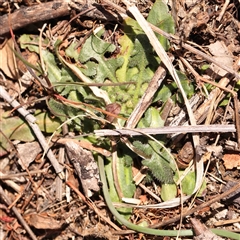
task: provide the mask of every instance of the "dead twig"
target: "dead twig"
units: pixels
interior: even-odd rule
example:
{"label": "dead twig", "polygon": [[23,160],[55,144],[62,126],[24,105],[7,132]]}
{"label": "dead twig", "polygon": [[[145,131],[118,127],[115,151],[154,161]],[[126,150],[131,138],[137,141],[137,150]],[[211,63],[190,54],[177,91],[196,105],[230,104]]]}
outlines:
{"label": "dead twig", "polygon": [[196,236],[196,237],[193,238],[196,240],[209,239],[220,240],[224,240],[224,239],[216,235],[212,232],[203,224],[197,219],[193,218],[190,219],[190,220],[192,224],[194,232]]}
{"label": "dead twig", "polygon": [[[37,240],[37,238],[27,223],[19,212],[16,207],[12,206],[14,207],[11,208],[14,213],[19,221],[27,232],[31,238],[31,239],[36,240]],[[5,200],[6,204],[11,205],[11,202],[8,197],[5,193],[2,187],[0,185],[0,195],[4,202]]]}
{"label": "dead twig", "polygon": [[[58,1],[53,1],[36,5],[31,6],[29,7],[21,8],[13,13],[11,15],[11,22],[12,22],[11,26],[12,30],[16,30],[28,25],[34,23],[41,21],[45,21],[50,19],[54,19],[58,17],[65,16],[70,14],[69,0],[56,0]],[[0,17],[0,26],[1,24],[0,32],[0,36],[9,33],[9,27],[6,23],[8,22],[8,14],[7,14]]]}
{"label": "dead twig", "polygon": [[152,102],[153,97],[155,93],[160,86],[166,75],[166,72],[164,68],[160,66],[159,66],[154,75],[152,79],[149,83],[149,87],[147,89],[145,93],[139,101],[137,105],[134,109],[127,121],[125,127],[128,128],[134,128],[141,118],[144,113],[150,105]]}
{"label": "dead twig", "polygon": [[216,19],[216,20],[220,22],[228,6],[230,2],[230,0],[225,0],[225,2],[219,15]]}
{"label": "dead twig", "polygon": [[177,133],[193,133],[206,132],[204,133],[211,132],[236,132],[236,130],[235,125],[231,124],[229,125],[206,125],[186,126],[166,126],[159,128],[138,128],[132,129],[128,128],[118,129],[108,129],[94,130],[94,134],[97,136],[120,136],[124,135],[137,136],[145,134],[154,135],[159,135]]}
{"label": "dead twig", "polygon": [[[63,193],[63,182],[61,178],[59,177],[57,177],[56,182],[56,199],[59,199],[57,200],[62,201]],[[63,165],[64,163],[64,161],[65,151],[63,147],[60,147],[59,151],[59,155],[58,160],[59,158],[59,163]]]}
{"label": "dead twig", "polygon": [[149,226],[152,228],[159,228],[175,222],[180,220],[182,214],[182,217],[185,217],[194,213],[201,210],[201,209],[211,205],[212,204],[221,200],[222,199],[223,199],[232,193],[236,191],[240,188],[240,183],[237,184],[227,191],[219,195],[218,195],[214,198],[213,198],[207,202],[204,203],[196,207],[191,209],[186,212],[184,212],[180,215],[178,215],[170,219],[160,223]]}
{"label": "dead twig", "polygon": [[19,178],[17,177],[26,176],[33,175],[41,173],[46,173],[48,169],[49,168],[44,168],[46,169],[38,170],[37,170],[25,172],[13,174],[8,174],[2,173],[0,170],[0,178],[1,180],[10,179]]}
{"label": "dead twig", "polygon": [[215,221],[214,226],[218,227],[216,226],[230,225],[228,224],[239,223],[240,222],[240,218],[236,218],[236,219],[222,220],[216,222]]}
{"label": "dead twig", "polygon": [[90,202],[90,200],[83,195],[72,183],[68,181],[68,182],[65,183],[82,199],[89,207],[95,211],[95,213],[99,216],[106,222],[115,229],[115,230],[120,231],[121,229],[111,221],[103,215],[95,205],[94,203]]}
{"label": "dead twig", "polygon": [[36,123],[35,124],[36,120],[35,117],[28,112],[28,111],[21,107],[19,107],[20,105],[16,100],[12,99],[2,85],[1,87],[0,85],[0,97],[2,98],[10,104],[13,108],[17,108],[17,110],[26,120],[29,125],[32,129],[35,134],[35,135],[39,142],[45,152],[47,152],[47,156],[49,159],[57,174],[63,179],[64,177],[63,171],[63,167],[59,164],[56,158],[51,150],[48,145],[46,141],[44,136]]}

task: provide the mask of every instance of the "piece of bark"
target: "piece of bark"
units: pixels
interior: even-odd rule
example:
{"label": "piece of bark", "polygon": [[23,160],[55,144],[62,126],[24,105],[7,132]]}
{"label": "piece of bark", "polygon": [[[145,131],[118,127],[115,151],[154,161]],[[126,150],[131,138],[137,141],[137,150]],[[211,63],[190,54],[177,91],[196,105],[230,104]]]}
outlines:
{"label": "piece of bark", "polygon": [[79,146],[76,142],[72,141],[69,141],[65,143],[65,144],[68,156],[75,169],[77,175],[82,185],[83,190],[86,197],[90,197],[95,193],[93,192],[97,192],[100,190],[99,183],[100,182],[99,177],[98,167],[96,162],[91,152]]}
{"label": "piece of bark", "polygon": [[108,21],[115,20],[122,20],[121,14],[111,13],[106,10],[102,6],[95,3],[92,5],[88,4],[86,0],[78,0],[76,5],[73,0],[57,0],[49,2],[33,5],[27,7],[22,7],[10,14],[10,22],[9,19],[9,14],[6,14],[0,17],[0,36],[6,35],[10,33],[10,29],[9,22],[13,31],[17,30],[30,24],[34,24],[35,23],[69,15],[70,15],[71,9],[75,9],[80,12],[82,12],[82,15],[86,16],[90,18]]}
{"label": "piece of bark", "polygon": [[[52,19],[63,16],[69,15],[70,13],[69,1],[65,0],[56,0],[58,1],[54,1],[35,5],[33,5],[29,7],[22,7],[9,15],[10,14],[6,14],[0,17],[0,36],[9,33],[9,28],[11,27],[13,29],[11,30],[16,30],[28,25],[34,23],[47,20]],[[9,26],[9,19],[11,25],[12,26]]]}

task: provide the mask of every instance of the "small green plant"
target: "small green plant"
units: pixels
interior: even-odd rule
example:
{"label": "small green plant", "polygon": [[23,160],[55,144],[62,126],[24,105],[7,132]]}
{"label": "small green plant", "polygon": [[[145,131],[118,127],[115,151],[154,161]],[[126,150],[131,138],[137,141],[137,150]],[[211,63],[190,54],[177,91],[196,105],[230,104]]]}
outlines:
{"label": "small green plant", "polygon": [[[111,101],[121,104],[121,114],[127,117],[129,116],[146,90],[148,85],[161,61],[155,53],[147,37],[135,20],[128,18],[123,22],[123,30],[124,34],[120,37],[118,43],[121,50],[116,54],[116,46],[104,39],[104,27],[97,32],[91,34],[81,47],[80,54],[75,50],[77,43],[73,41],[65,50],[65,54],[67,58],[72,59],[71,63],[64,62],[62,57],[59,52],[61,41],[56,41],[55,46],[55,52],[52,52],[47,49],[41,50],[43,60],[44,60],[47,72],[47,76],[56,92],[64,98],[56,98],[52,97],[48,102],[49,109],[52,113],[63,121],[77,115],[84,115],[85,111],[93,116],[104,117],[103,113],[98,112],[99,108],[105,108],[103,101],[96,96],[87,85],[80,85],[80,80],[76,72],[83,74],[89,83],[103,84],[112,83],[122,85],[108,86],[98,86],[107,93]],[[167,189],[171,189],[176,188],[173,177],[176,170],[174,160],[169,150],[164,147],[164,139],[150,140],[142,137],[131,142],[136,148],[145,152],[149,157],[142,160],[142,164],[148,167],[152,171],[152,176],[163,184],[162,198],[166,200],[174,196],[166,195]],[[117,167],[119,184],[124,197],[132,197],[134,193],[135,189],[132,179],[131,166],[132,158],[137,155],[129,150],[129,154],[123,154],[127,151],[122,151],[123,147],[118,144],[117,154],[118,160]],[[174,22],[168,11],[168,7],[160,0],[156,0],[148,16],[148,21],[170,33],[174,33]],[[88,133],[101,127],[96,120],[91,118],[80,117],[74,119],[70,124],[72,130]],[[164,103],[170,97],[176,101],[181,101],[181,94],[178,94],[176,83],[170,83],[165,85],[157,92],[153,101],[160,101]],[[158,111],[153,108],[149,108],[145,114],[144,118],[139,122],[139,127],[158,127],[163,126],[163,122]],[[106,169],[109,184],[110,194],[113,201],[121,201],[116,191],[111,170],[112,161],[109,159]],[[27,35],[23,35],[20,39],[21,47],[39,53],[39,47],[29,44],[30,41],[38,42],[40,38]],[[178,72],[181,81],[184,89],[190,97],[193,93],[193,86],[183,73]],[[166,51],[168,50],[170,45],[167,39],[159,35],[156,35]],[[86,104],[91,104],[94,108],[88,108]],[[121,211],[129,214],[129,209]]]}

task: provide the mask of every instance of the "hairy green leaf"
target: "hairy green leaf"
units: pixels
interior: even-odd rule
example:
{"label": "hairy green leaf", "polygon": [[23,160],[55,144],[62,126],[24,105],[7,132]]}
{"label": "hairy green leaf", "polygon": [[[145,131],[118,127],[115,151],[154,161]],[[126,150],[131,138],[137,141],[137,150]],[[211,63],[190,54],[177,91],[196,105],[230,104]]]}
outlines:
{"label": "hairy green leaf", "polygon": [[42,54],[45,64],[46,62],[46,67],[49,80],[53,83],[56,82],[60,82],[61,80],[61,69],[58,67],[57,62],[58,62],[56,56],[55,58],[54,54],[53,54],[46,50],[42,50]]}
{"label": "hairy green leaf", "polygon": [[19,42],[22,49],[26,49],[26,48],[33,52],[39,53],[39,46],[38,48],[39,40],[39,36],[26,34],[24,34],[19,38]]}
{"label": "hairy green leaf", "polygon": [[79,56],[78,50],[76,49],[75,49],[78,44],[77,42],[73,42],[66,48],[65,52],[66,56],[73,58],[77,63]]}
{"label": "hairy green leaf", "polygon": [[[117,58],[108,58],[106,54],[110,54],[114,52],[116,48],[115,45],[114,45],[103,40],[100,37],[103,32],[99,32],[101,33],[97,35],[93,34],[89,37],[83,45],[81,51],[79,55],[79,60],[80,60],[82,64],[89,64],[85,66],[87,67],[87,69],[91,68],[91,67],[95,66],[96,71],[96,75],[94,76],[94,80],[99,83],[103,83],[106,79],[108,79],[113,82],[117,82],[116,74],[116,70],[123,64],[123,59],[119,57]],[[92,73],[86,71],[83,73],[88,74],[89,77],[93,77]]]}
{"label": "hairy green leaf", "polygon": [[[142,160],[142,164],[148,167],[154,177],[158,180],[163,183],[174,184],[173,177],[173,172],[176,170],[174,160],[170,153],[167,149],[163,148],[164,142],[162,138],[161,142],[158,138],[159,143],[155,141],[145,138],[141,138],[141,139],[132,143],[138,149],[145,153],[150,158]],[[161,118],[157,109],[150,107],[146,112],[144,118],[143,117],[137,126],[141,128],[152,127],[160,127],[164,125],[164,123]]]}
{"label": "hairy green leaf", "polygon": [[168,152],[167,152],[163,149],[155,142],[151,140],[149,140],[148,146],[149,150],[147,151],[151,151],[151,158],[142,160],[142,164],[146,166],[150,169],[153,176],[158,180],[163,183],[167,183],[170,184],[174,183],[173,178],[173,163],[171,157],[170,157]]}
{"label": "hairy green leaf", "polygon": [[[127,18],[124,23],[124,28],[125,34],[119,39],[119,43],[121,46],[121,52],[118,54],[124,58],[124,64],[118,69],[116,73],[118,81],[122,83],[130,81],[136,82],[136,85],[125,85],[115,88],[109,88],[109,95],[113,97],[112,101],[120,102],[122,106],[122,112],[130,114],[147,88],[149,82],[154,74],[154,72],[159,64],[159,60],[154,53],[152,48],[147,37],[141,30],[137,22],[129,18]],[[114,90],[116,94],[114,94]]]}

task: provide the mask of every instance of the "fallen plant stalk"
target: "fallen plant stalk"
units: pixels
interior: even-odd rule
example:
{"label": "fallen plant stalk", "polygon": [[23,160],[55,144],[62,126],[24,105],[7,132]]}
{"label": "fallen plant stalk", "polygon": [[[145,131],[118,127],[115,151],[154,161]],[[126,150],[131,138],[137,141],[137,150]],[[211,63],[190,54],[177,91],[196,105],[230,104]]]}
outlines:
{"label": "fallen plant stalk", "polygon": [[2,173],[0,170],[0,178],[1,180],[8,179],[12,179],[23,176],[33,175],[42,173],[46,173],[48,169],[47,167],[46,169],[40,170],[36,170],[27,172],[23,172],[14,174],[8,174]]}
{"label": "fallen plant stalk", "polygon": [[186,126],[166,126],[159,128],[138,128],[130,129],[132,128],[112,129],[108,129],[94,130],[94,134],[97,136],[120,136],[122,135],[137,136],[145,134],[154,135],[159,135],[177,133],[189,133],[206,132],[204,133],[211,132],[221,133],[228,132],[236,132],[236,130],[235,125],[231,124],[229,125],[202,125],[190,126],[192,125]]}

